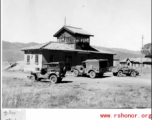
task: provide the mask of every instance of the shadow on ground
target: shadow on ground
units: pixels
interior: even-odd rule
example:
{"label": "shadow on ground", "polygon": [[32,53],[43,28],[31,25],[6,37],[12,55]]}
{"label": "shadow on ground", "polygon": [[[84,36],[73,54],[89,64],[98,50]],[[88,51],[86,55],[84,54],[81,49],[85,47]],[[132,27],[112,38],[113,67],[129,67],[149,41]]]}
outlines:
{"label": "shadow on ground", "polygon": [[65,83],[72,83],[74,81],[62,81],[58,84],[62,83],[60,84]]}

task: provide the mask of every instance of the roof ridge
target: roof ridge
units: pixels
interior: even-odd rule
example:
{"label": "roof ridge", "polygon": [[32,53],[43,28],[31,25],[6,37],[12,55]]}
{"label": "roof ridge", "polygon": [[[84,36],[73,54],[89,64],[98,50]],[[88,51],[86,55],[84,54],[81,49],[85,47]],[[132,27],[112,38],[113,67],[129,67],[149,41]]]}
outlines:
{"label": "roof ridge", "polygon": [[74,28],[79,29],[83,29],[81,28],[70,26],[63,26],[66,27]]}
{"label": "roof ridge", "polygon": [[39,48],[41,49],[45,47],[51,43],[60,43],[57,41],[50,41],[45,44],[43,44],[45,45],[41,44],[44,45]]}
{"label": "roof ridge", "polygon": [[51,41],[48,42],[40,47],[40,49],[41,49],[46,46],[50,44],[51,43],[53,42]]}

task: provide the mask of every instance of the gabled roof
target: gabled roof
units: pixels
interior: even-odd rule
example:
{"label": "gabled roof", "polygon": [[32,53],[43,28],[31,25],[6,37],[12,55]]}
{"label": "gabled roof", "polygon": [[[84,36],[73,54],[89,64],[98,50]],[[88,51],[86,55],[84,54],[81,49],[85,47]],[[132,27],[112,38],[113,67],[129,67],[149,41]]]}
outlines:
{"label": "gabled roof", "polygon": [[60,30],[53,35],[55,37],[57,37],[60,32],[65,29],[66,30],[74,34],[78,34],[90,36],[95,36],[91,34],[81,28],[78,28],[70,26],[63,26]]}
{"label": "gabled roof", "polygon": [[90,47],[96,50],[92,51],[94,50],[77,49],[75,51],[73,44],[68,44],[56,42],[50,41],[52,42],[49,42],[47,43],[34,46],[23,48],[22,51],[31,50],[43,50],[41,49],[48,50],[59,50],[70,51],[85,52],[89,53],[89,52],[93,53],[97,53],[110,54],[114,55],[115,54],[104,50],[99,49],[101,50],[95,48],[91,46]]}

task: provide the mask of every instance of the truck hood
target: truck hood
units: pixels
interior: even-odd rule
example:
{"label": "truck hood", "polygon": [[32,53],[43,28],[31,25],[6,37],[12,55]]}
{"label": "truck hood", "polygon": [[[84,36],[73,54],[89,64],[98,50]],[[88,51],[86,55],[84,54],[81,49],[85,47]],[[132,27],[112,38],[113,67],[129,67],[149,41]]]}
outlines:
{"label": "truck hood", "polygon": [[75,67],[79,68],[84,66],[81,65],[78,65],[76,66]]}

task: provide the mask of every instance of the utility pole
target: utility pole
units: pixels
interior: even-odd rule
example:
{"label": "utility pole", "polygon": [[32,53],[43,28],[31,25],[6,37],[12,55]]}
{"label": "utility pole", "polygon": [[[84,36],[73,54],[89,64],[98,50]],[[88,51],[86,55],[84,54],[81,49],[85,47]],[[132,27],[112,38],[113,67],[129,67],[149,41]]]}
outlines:
{"label": "utility pole", "polygon": [[[142,60],[142,51],[141,54],[141,74],[142,72],[142,65],[143,67]],[[141,36],[142,40],[142,41],[141,52],[143,47],[143,42],[144,36],[142,34],[142,38]]]}

